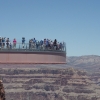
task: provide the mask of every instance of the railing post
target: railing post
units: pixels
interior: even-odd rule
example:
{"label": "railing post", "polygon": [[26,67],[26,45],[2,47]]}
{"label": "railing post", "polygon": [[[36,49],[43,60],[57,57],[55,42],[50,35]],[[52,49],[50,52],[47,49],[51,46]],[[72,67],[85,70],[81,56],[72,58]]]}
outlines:
{"label": "railing post", "polygon": [[20,48],[20,43],[19,45],[19,50]]}

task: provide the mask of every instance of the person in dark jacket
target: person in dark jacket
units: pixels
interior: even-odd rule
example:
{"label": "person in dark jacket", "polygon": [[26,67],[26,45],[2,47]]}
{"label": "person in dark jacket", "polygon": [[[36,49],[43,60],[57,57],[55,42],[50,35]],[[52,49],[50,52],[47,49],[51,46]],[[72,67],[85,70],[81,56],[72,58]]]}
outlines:
{"label": "person in dark jacket", "polygon": [[57,50],[57,40],[55,39],[53,44],[54,48],[54,50]]}

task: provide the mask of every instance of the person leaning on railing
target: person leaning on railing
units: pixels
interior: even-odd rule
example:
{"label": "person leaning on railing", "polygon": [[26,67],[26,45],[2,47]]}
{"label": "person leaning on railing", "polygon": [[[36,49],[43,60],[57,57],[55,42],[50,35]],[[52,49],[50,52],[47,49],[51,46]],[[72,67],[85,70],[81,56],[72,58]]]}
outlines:
{"label": "person leaning on railing", "polygon": [[35,43],[33,43],[33,39],[30,39],[29,42],[29,49],[33,49],[35,45]]}

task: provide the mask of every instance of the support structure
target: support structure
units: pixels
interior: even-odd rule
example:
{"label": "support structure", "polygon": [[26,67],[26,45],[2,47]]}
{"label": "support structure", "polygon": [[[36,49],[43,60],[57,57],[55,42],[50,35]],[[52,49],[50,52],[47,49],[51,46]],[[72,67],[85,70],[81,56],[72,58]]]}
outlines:
{"label": "support structure", "polygon": [[7,63],[22,64],[20,63],[27,64],[65,64],[66,62],[66,52],[58,51],[33,51],[19,50],[15,50],[3,51],[4,50],[0,51],[0,63]]}

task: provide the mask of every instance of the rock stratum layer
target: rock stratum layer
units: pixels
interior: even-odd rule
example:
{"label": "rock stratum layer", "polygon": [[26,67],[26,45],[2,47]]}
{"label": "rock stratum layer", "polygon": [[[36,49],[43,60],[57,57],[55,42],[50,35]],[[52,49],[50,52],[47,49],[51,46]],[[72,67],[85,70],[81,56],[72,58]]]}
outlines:
{"label": "rock stratum layer", "polygon": [[[6,100],[97,100],[97,98],[100,94],[100,87],[94,84],[94,82],[87,76],[86,72],[73,69],[74,68],[55,68],[49,67],[45,68],[41,65],[40,64],[41,68],[38,68],[27,65],[2,65],[2,68],[0,65],[0,74],[2,77],[3,82],[6,93]],[[51,64],[50,66],[52,66]]]}

